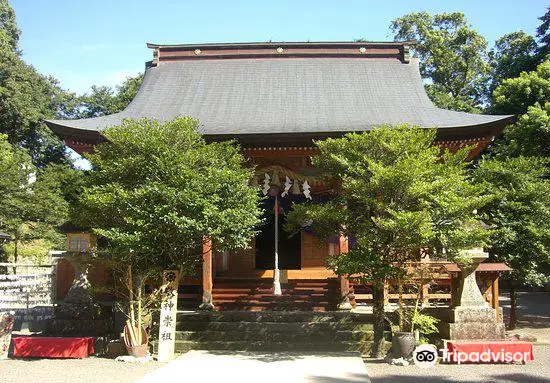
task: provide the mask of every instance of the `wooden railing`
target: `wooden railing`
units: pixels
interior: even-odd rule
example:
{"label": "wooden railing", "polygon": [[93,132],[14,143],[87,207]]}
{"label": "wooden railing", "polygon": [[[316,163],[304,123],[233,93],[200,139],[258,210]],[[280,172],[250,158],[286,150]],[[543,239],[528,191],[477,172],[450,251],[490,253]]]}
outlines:
{"label": "wooden railing", "polygon": [[[445,265],[451,262],[437,261],[428,261],[424,262],[409,262],[404,266],[407,271],[407,276],[402,282],[404,291],[400,297],[405,300],[415,300],[419,299],[423,305],[433,302],[441,302],[446,304],[450,304],[451,296],[450,290],[451,286],[451,277],[445,268]],[[353,297],[356,303],[371,303],[373,298],[372,293],[368,292],[372,287],[356,281],[353,285]],[[384,287],[384,300],[386,304],[399,300],[399,293],[396,292],[400,281],[394,280],[388,280]],[[445,289],[445,292],[440,291]]]}

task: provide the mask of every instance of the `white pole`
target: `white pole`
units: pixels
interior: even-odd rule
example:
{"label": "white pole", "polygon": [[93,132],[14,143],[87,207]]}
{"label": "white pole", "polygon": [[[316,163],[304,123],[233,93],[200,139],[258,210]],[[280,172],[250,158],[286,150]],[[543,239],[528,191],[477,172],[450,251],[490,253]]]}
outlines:
{"label": "white pole", "polygon": [[275,261],[273,289],[273,294],[277,296],[283,295],[282,294],[280,283],[280,276],[278,262],[278,216],[279,212],[278,203],[278,195],[275,195],[275,234]]}

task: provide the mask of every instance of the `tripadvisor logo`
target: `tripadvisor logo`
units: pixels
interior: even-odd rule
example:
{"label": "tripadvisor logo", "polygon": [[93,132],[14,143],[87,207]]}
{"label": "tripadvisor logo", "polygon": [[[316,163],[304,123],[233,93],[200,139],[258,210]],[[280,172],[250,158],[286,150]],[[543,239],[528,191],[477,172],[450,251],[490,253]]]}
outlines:
{"label": "tripadvisor logo", "polygon": [[437,362],[437,358],[438,354],[437,348],[433,345],[429,344],[422,344],[417,346],[413,352],[413,360],[415,365],[421,368],[430,368],[435,366]]}

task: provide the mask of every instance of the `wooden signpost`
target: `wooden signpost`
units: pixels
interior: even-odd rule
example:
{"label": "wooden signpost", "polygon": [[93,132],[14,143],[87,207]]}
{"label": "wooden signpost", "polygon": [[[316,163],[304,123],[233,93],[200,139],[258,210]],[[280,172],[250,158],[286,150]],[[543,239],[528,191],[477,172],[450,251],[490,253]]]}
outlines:
{"label": "wooden signpost", "polygon": [[177,312],[178,287],[179,283],[179,271],[175,270],[166,270],[163,275],[164,281],[165,296],[161,304],[159,331],[158,352],[158,361],[166,361],[174,358],[175,344],[176,318]]}

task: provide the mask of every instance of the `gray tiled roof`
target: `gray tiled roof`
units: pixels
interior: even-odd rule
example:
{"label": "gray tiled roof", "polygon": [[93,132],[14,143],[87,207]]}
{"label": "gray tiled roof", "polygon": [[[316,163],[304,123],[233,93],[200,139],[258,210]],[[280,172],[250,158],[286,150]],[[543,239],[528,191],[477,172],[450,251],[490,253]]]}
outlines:
{"label": "gray tiled roof", "polygon": [[122,112],[107,116],[88,119],[47,121],[52,128],[56,125],[81,130],[95,131],[119,124],[123,118],[151,117],[162,121],[178,116],[191,116],[201,121],[201,133],[208,135],[242,134],[336,132],[363,131],[384,123],[409,123],[425,127],[451,128],[473,126],[502,120],[510,116],[478,115],[440,109],[434,106],[424,91],[416,59],[407,64],[395,59],[319,58],[263,58],[253,59],[188,60],[173,62],[161,62],[158,66],[147,69],[143,83],[133,102]]}

